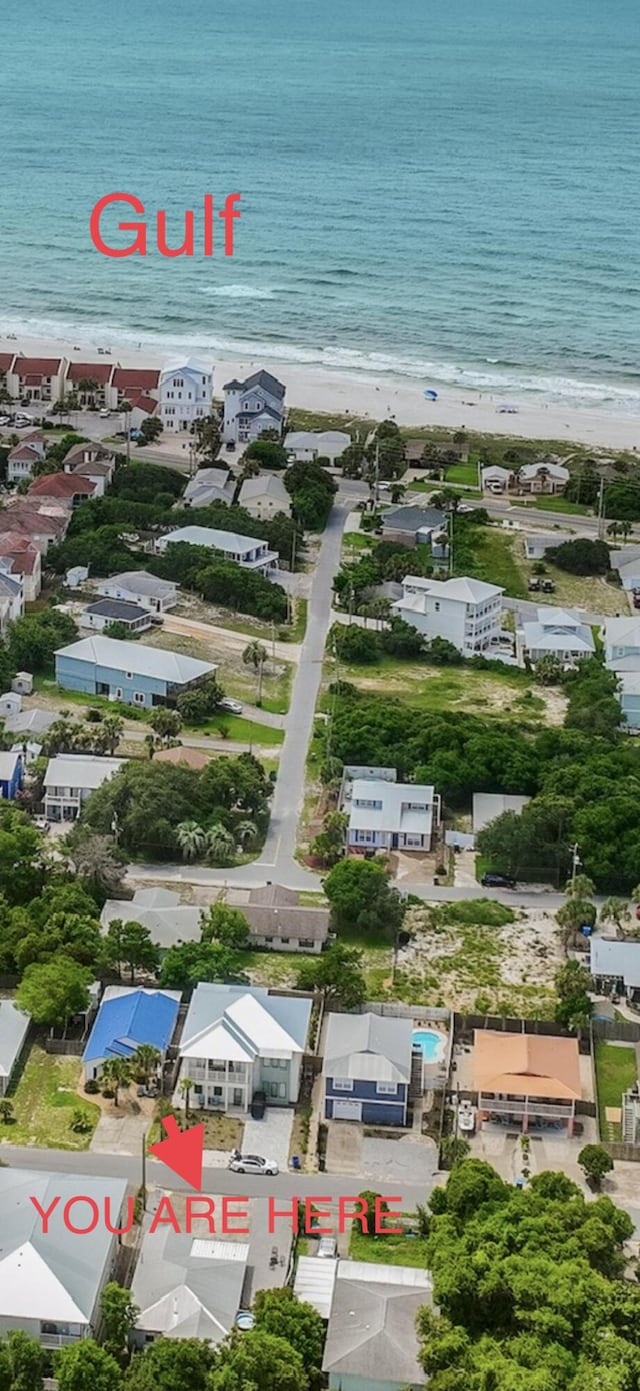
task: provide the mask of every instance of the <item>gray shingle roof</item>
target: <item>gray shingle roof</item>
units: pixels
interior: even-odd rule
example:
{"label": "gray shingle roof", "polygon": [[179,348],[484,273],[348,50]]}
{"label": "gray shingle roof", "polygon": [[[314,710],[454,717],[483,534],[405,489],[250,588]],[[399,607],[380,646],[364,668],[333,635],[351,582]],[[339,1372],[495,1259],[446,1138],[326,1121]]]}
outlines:
{"label": "gray shingle roof", "polygon": [[329,1017],[325,1041],[323,1074],[328,1077],[337,1076],[359,1080],[370,1080],[406,1083],[410,1080],[413,1024],[410,1019],[384,1017],[369,1013],[358,1015],[332,1013]]}
{"label": "gray shingle roof", "polygon": [[427,1272],[403,1267],[368,1265],[362,1262],[339,1261],[323,1362],[323,1371],[331,1373],[337,1386],[341,1377],[356,1378],[374,1390],[377,1385],[413,1386],[426,1384],[427,1377],[417,1361],[418,1343],[415,1326],[416,1314],[421,1307],[431,1302],[431,1284]]}
{"label": "gray shingle roof", "polygon": [[105,617],[117,621],[131,622],[137,619],[144,619],[149,620],[149,611],[136,604],[127,601],[105,598],[89,605],[85,609],[86,613]]}
{"label": "gray shingle roof", "polygon": [[445,523],[445,516],[443,512],[434,508],[423,508],[408,505],[384,512],[383,517],[383,527],[388,529],[405,531],[414,533],[422,527],[435,528],[443,527]]}

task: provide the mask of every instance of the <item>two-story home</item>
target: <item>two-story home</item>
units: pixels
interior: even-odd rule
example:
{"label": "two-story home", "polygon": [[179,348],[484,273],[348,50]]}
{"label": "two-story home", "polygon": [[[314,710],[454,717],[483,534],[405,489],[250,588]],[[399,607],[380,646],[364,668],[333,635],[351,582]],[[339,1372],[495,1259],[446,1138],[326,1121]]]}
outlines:
{"label": "two-story home", "polygon": [[41,551],[35,543],[31,542],[28,536],[19,531],[0,531],[0,568],[21,581],[24,603],[34,603],[40,593],[42,585],[42,572]]}
{"label": "two-story home", "polygon": [[623,549],[610,552],[610,561],[611,569],[617,571],[622,588],[626,591],[640,590],[640,546],[629,545]]}
{"label": "two-story home", "polygon": [[69,510],[73,510],[82,502],[97,495],[95,482],[77,473],[58,473],[41,475],[30,484],[27,495],[28,499],[34,499],[45,504],[57,504]]}
{"label": "two-story home", "polygon": [[597,936],[589,938],[589,968],[595,991],[600,992],[611,993],[625,996],[628,1002],[637,1006],[640,1001],[640,942]]}
{"label": "two-story home", "polygon": [[275,568],[278,563],[278,554],[270,549],[266,541],[246,536],[233,532],[193,525],[179,528],[160,537],[156,542],[156,550],[162,555],[169,545],[182,543],[190,545],[210,548],[220,552],[225,559],[236,563],[245,568],[265,573]]}
{"label": "two-story home", "polygon": [[274,474],[265,473],[255,477],[245,479],[241,485],[238,502],[251,516],[258,519],[269,520],[279,514],[291,515],[292,500],[281,478]]}
{"label": "two-story home", "polygon": [[23,784],[23,761],[21,753],[15,749],[11,751],[0,751],[0,799],[5,800],[14,800],[21,789]]}
{"label": "two-story home", "polygon": [[172,1039],[178,1015],[181,997],[180,992],[109,985],[105,990],[83,1054],[84,1081],[98,1078],[106,1061],[115,1057],[131,1059],[139,1047],[147,1044],[157,1048],[163,1062]]}
{"label": "two-story home", "polygon": [[450,642],[467,658],[486,651],[500,638],[503,588],[472,578],[462,577],[441,581],[409,575],[403,581],[403,597],[392,605],[392,609],[405,621],[422,633],[428,641],[440,636]]}
{"label": "two-story home", "polygon": [[7,479],[9,483],[17,484],[26,478],[31,478],[35,466],[44,459],[46,452],[46,438],[38,431],[32,431],[23,437],[9,452],[7,460]]}
{"label": "two-story home", "polygon": [[479,1125],[508,1124],[525,1132],[536,1127],[551,1125],[569,1137],[573,1136],[577,1106],[583,1098],[579,1051],[577,1038],[549,1037],[475,1029],[472,1057],[472,1073],[474,1100],[477,1104]]}
{"label": "two-story home", "polygon": [[229,505],[233,502],[236,484],[235,479],[226,467],[200,468],[189,482],[180,501],[181,507],[204,508],[218,502]]}
{"label": "two-story home", "polygon": [[446,516],[440,509],[408,505],[385,511],[382,516],[382,539],[396,541],[404,545],[412,547],[421,544],[429,544],[446,529]]}
{"label": "two-story home", "polygon": [[36,498],[17,497],[10,500],[3,512],[2,516],[7,528],[11,533],[20,532],[30,542],[38,547],[42,554],[46,554],[49,547],[63,540],[67,532],[70,520],[70,513],[66,506],[58,504],[50,505]]}
{"label": "two-story home", "polygon": [[412,1062],[412,1021],[408,1019],[385,1017],[367,1013],[360,1015],[331,1013],[328,1018],[324,1048],[323,1076],[324,1080],[324,1116],[326,1120],[353,1120],[372,1125],[406,1125]]}
{"label": "two-story home", "polygon": [[160,376],[159,383],[160,417],[166,430],[181,432],[189,431],[196,420],[210,416],[213,396],[213,368],[209,365],[193,357],[167,363]]}
{"label": "two-story home", "polygon": [[440,798],[431,785],[401,783],[384,778],[357,777],[346,783],[342,809],[348,815],[347,848],[349,853],[362,855],[372,851],[428,852],[432,846],[434,833],[440,821]]}
{"label": "two-story home", "polygon": [[223,438],[225,442],[237,444],[249,443],[257,438],[266,430],[274,429],[281,432],[283,426],[285,410],[284,402],[286,389],[274,376],[262,368],[242,382],[235,379],[224,385],[224,405]]}
{"label": "two-story home", "polygon": [[99,444],[84,441],[73,446],[66,455],[63,462],[63,468],[65,472],[84,477],[94,484],[94,497],[103,497],[115,473],[116,461],[115,456]]}
{"label": "two-story home", "polygon": [[517,636],[523,658],[528,660],[534,665],[545,656],[551,655],[557,658],[565,668],[574,666],[580,661],[593,655],[596,649],[591,629],[577,613],[556,607],[539,607],[537,621],[524,622]]}
{"label": "two-story home", "polygon": [[124,572],[101,580],[96,587],[98,593],[107,597],[137,604],[158,615],[165,613],[178,603],[178,591],[175,583],[160,578],[146,571],[142,571]]}
{"label": "two-story home", "polygon": [[[0,1202],[2,1213],[2,1244],[0,1250],[0,1337],[18,1329],[36,1339],[44,1349],[57,1350],[98,1334],[101,1322],[100,1299],[105,1283],[114,1278],[120,1239],[116,1231],[123,1226],[127,1181],[88,1174],[59,1173],[53,1174],[7,1167],[0,1169]],[[90,1227],[91,1211],[99,1211],[100,1219]],[[47,1226],[43,1224],[41,1212],[49,1212]],[[77,1195],[82,1195],[82,1201],[76,1206]]]}
{"label": "two-story home", "polygon": [[67,369],[65,384],[65,393],[72,393],[78,397],[81,407],[91,409],[104,409],[107,405],[107,389],[111,381],[114,370],[114,364],[106,362],[71,362]]}
{"label": "two-story home", "polygon": [[133,408],[140,400],[153,401],[155,410],[158,402],[160,374],[159,369],[138,367],[132,368],[123,368],[117,364],[113,371],[111,379],[105,390],[106,406],[113,410],[119,410],[126,400]]}
{"label": "two-story home", "polygon": [[309,462],[318,459],[327,459],[331,465],[341,457],[352,442],[349,434],[342,431],[294,431],[287,434],[284,441],[284,446],[291,460],[302,462]]}
{"label": "two-story home", "polygon": [[175,652],[96,635],[88,637],[58,650],[55,655],[56,682],[62,689],[82,691],[90,695],[100,695],[126,704],[147,708],[162,704],[174,704],[178,696],[215,674],[216,666]]}
{"label": "two-story home", "polygon": [[48,822],[62,822],[76,820],[80,814],[84,804],[95,790],[116,773],[124,761],[120,759],[81,754],[61,754],[49,760],[44,779],[44,815]]}
{"label": "two-story home", "polygon": [[264,1092],[269,1106],[294,1105],[298,1098],[302,1056],[305,1048],[311,1008],[311,999],[272,995],[265,988],[199,983],[193,993],[180,1044],[180,1079],[189,1078],[193,1084],[193,1100],[197,1107],[248,1111],[255,1091]]}
{"label": "two-story home", "polygon": [[64,384],[67,366],[66,358],[38,358],[17,354],[6,374],[7,389],[16,400],[27,399],[35,403],[56,402],[64,393]]}
{"label": "two-story home", "polygon": [[0,636],[4,637],[10,624],[23,615],[25,610],[24,590],[21,574],[13,572],[12,562],[8,559],[0,562]]}

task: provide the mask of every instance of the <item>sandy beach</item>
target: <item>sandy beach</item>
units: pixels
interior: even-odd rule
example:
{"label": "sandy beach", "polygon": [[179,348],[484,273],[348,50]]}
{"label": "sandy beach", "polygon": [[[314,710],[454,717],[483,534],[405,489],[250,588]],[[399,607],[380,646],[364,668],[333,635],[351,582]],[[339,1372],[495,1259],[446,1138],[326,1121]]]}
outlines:
{"label": "sandy beach", "polygon": [[[516,407],[516,413],[500,413],[503,398],[456,388],[439,388],[436,402],[425,400],[423,390],[430,384],[404,377],[350,373],[262,359],[242,359],[216,353],[214,360],[214,392],[219,398],[224,382],[235,376],[241,379],[261,366],[273,372],[287,387],[287,405],[330,414],[349,414],[374,420],[393,417],[401,426],[440,426],[456,430],[465,427],[478,432],[533,439],[573,442],[611,450],[635,450],[640,443],[640,414],[597,410],[510,396],[507,404]],[[65,355],[69,360],[102,361],[98,346],[110,349],[109,360],[126,367],[141,365],[162,367],[167,355],[151,347],[118,346],[106,329],[102,342],[71,342],[62,338],[41,339],[0,335],[0,351],[47,357]],[[195,343],[193,356],[204,356]]]}

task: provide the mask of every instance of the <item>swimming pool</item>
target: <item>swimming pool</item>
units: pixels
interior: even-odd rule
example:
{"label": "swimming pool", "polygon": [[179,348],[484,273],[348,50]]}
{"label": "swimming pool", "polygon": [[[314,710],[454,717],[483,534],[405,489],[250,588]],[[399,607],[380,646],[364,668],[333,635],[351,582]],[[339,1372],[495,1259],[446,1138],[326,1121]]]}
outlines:
{"label": "swimming pool", "polygon": [[440,1061],[444,1056],[446,1040],[445,1036],[437,1030],[423,1028],[413,1031],[412,1042],[414,1050],[419,1049],[422,1053],[424,1061],[432,1063]]}

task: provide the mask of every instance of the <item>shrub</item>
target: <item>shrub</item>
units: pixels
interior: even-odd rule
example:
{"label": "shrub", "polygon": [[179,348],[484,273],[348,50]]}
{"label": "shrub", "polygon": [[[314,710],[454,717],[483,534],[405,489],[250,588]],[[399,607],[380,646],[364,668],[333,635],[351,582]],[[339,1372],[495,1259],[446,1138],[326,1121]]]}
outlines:
{"label": "shrub", "polygon": [[95,1078],[89,1078],[85,1083],[84,1090],[87,1094],[94,1095],[100,1093],[100,1086],[98,1080]]}

